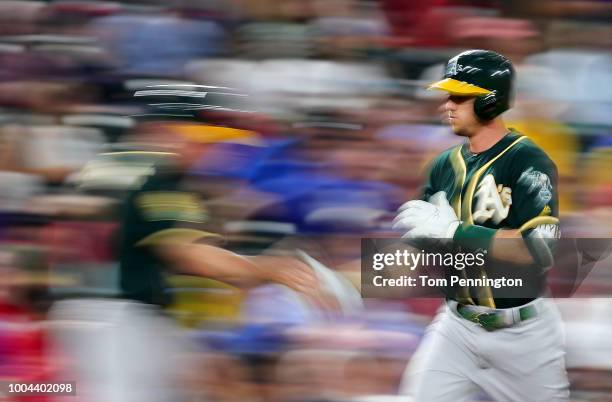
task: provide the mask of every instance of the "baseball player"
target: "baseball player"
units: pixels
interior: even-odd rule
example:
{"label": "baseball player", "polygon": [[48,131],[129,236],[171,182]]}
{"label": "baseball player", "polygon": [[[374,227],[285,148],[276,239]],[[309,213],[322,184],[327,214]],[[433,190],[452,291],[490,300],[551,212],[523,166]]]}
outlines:
{"label": "baseball player", "polygon": [[[443,79],[430,85],[430,89],[442,90],[449,94],[443,108],[453,132],[468,141],[440,154],[433,162],[421,200],[410,201],[401,206],[394,225],[404,233],[403,237],[415,241],[438,238],[464,250],[485,250],[491,260],[544,271],[551,266],[555,241],[559,235],[556,167],[547,155],[528,138],[506,127],[500,115],[511,107],[514,72],[511,62],[494,51],[470,50],[459,54],[448,61]],[[445,305],[432,324],[404,376],[401,392],[411,394],[416,402],[455,401],[471,400],[482,391],[498,401],[564,401],[569,399],[569,388],[564,361],[564,336],[560,317],[552,304],[542,297],[520,298],[495,297],[499,289],[480,287],[462,287],[447,297]]]}
{"label": "baseball player", "polygon": [[120,293],[116,299],[78,299],[61,301],[55,304],[52,314],[54,350],[73,359],[74,371],[63,373],[61,378],[76,378],[82,400],[124,402],[164,402],[184,400],[187,396],[181,381],[195,368],[185,361],[185,356],[197,356],[188,343],[165,317],[160,307],[168,305],[168,286],[165,279],[172,272],[215,279],[245,288],[270,283],[285,285],[309,297],[317,294],[319,287],[317,275],[307,263],[293,257],[259,255],[255,256],[239,255],[217,246],[220,235],[204,230],[212,219],[205,207],[200,193],[188,187],[189,169],[207,152],[209,144],[184,137],[181,133],[171,130],[170,126],[162,125],[164,138],[175,146],[173,154],[168,154],[166,160],[157,164],[154,171],[141,186],[127,197],[124,212],[120,266],[119,271]]}

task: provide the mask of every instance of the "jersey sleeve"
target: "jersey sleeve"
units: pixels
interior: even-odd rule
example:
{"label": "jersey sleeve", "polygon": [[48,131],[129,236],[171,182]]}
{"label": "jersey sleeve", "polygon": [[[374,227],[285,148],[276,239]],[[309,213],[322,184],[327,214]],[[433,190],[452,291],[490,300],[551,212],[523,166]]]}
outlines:
{"label": "jersey sleeve", "polygon": [[537,266],[545,270],[551,267],[554,263],[554,256],[560,234],[559,225],[558,194],[558,179],[556,166],[548,156],[538,148],[531,147],[526,149],[514,163],[512,194],[512,210],[510,222],[513,228],[517,228],[521,233],[525,243]]}
{"label": "jersey sleeve", "polygon": [[535,228],[541,224],[558,224],[559,209],[558,204],[558,178],[556,166],[546,154],[538,148],[530,147],[523,150],[514,160],[513,167],[512,204],[509,222],[511,227],[520,229],[522,231]]}

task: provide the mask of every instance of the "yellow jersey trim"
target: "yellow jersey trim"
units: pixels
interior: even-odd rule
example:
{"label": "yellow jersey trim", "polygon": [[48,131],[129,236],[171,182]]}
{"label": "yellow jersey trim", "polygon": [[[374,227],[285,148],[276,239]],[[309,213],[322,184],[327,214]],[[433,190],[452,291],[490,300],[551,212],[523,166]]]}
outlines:
{"label": "yellow jersey trim", "polygon": [[156,232],[142,239],[136,243],[136,246],[163,245],[175,245],[192,243],[202,238],[221,237],[219,234],[192,229],[171,228],[173,229],[164,229]]}
{"label": "yellow jersey trim", "polygon": [[460,216],[461,212],[461,205],[462,193],[463,187],[465,183],[467,171],[466,165],[461,153],[461,145],[456,147],[451,154],[450,159],[451,165],[455,173],[455,185],[456,193],[451,202],[451,204],[457,215]]}
{"label": "yellow jersey trim", "polygon": [[472,202],[476,186],[480,177],[484,171],[503,155],[517,144],[528,137],[524,136],[521,136],[512,143],[496,156],[480,168],[479,168],[471,179],[468,188],[463,205],[462,213],[462,217],[466,223],[470,224],[474,224],[472,213]]}
{"label": "yellow jersey trim", "polygon": [[528,221],[522,225],[519,229],[520,232],[537,227],[538,225],[547,224],[559,224],[559,219],[555,217],[549,216],[538,216]]}

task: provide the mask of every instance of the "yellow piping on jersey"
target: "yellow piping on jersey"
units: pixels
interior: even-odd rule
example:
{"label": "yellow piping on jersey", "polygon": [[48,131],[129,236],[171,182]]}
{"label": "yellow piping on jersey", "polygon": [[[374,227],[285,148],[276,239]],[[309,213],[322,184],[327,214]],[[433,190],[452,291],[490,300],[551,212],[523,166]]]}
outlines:
{"label": "yellow piping on jersey", "polygon": [[526,136],[521,136],[491,160],[484,165],[479,169],[476,172],[470,181],[464,202],[463,206],[462,215],[465,219],[466,223],[470,224],[474,224],[472,214],[472,202],[476,185],[480,177],[485,170],[493,163],[509,150],[515,145],[521,141],[527,138]]}
{"label": "yellow piping on jersey", "polygon": [[538,216],[550,216],[551,212],[552,212],[550,206],[546,205],[542,210]]}
{"label": "yellow piping on jersey", "polygon": [[137,242],[135,246],[162,245],[175,245],[192,243],[200,239],[213,237],[218,238],[223,237],[220,235],[215,233],[202,231],[193,229],[179,228],[172,228],[170,229],[164,229],[151,234]]}
{"label": "yellow piping on jersey", "polygon": [[555,217],[549,216],[539,216],[530,220],[525,223],[519,228],[519,232],[522,232],[529,229],[534,228],[539,225],[546,224],[559,224],[559,219]]}
{"label": "yellow piping on jersey", "polygon": [[455,172],[455,185],[456,193],[454,198],[451,202],[456,213],[459,217],[461,214],[461,208],[462,190],[465,183],[467,170],[465,162],[462,156],[461,150],[462,146],[460,144],[451,154],[450,162],[452,167]]}
{"label": "yellow piping on jersey", "polygon": [[[525,136],[521,136],[512,143],[495,157],[480,168],[476,172],[470,181],[463,206],[462,213],[462,217],[465,217],[465,221],[469,224],[474,224],[472,214],[472,202],[476,185],[480,177],[485,170],[498,159],[515,145],[527,137]],[[479,302],[481,305],[493,308],[496,307],[490,287],[480,287],[477,291]],[[481,276],[486,276],[484,269],[481,269]]]}
{"label": "yellow piping on jersey", "polygon": [[[461,152],[462,146],[458,145],[450,155],[451,166],[455,172],[455,189],[456,193],[451,203],[458,217],[461,213],[462,191],[466,178],[467,168]],[[475,304],[473,300],[470,296],[467,288],[463,287],[458,290],[460,292],[457,296],[458,301],[463,304]],[[461,272],[463,279],[467,278],[465,271]]]}

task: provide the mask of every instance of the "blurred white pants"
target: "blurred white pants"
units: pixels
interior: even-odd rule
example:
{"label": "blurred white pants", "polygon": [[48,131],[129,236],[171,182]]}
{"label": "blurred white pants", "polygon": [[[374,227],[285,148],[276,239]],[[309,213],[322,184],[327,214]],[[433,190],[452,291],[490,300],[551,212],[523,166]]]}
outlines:
{"label": "blurred white pants", "polygon": [[104,299],[76,299],[57,302],[50,312],[50,343],[52,355],[63,368],[56,377],[56,381],[76,381],[76,396],[59,397],[57,401],[118,402],[182,402],[180,379],[186,368],[183,359],[189,351],[186,340],[181,337],[178,330],[169,319],[160,315],[157,307],[132,301]]}
{"label": "blurred white pants", "polygon": [[545,299],[538,299],[538,315],[513,327],[490,332],[450,311],[448,305],[443,306],[428,330],[420,346],[405,373],[400,391],[413,397],[415,402],[470,401],[482,390],[496,401],[531,401],[536,402],[569,401],[569,385],[565,368],[564,329],[559,313],[553,303]]}

